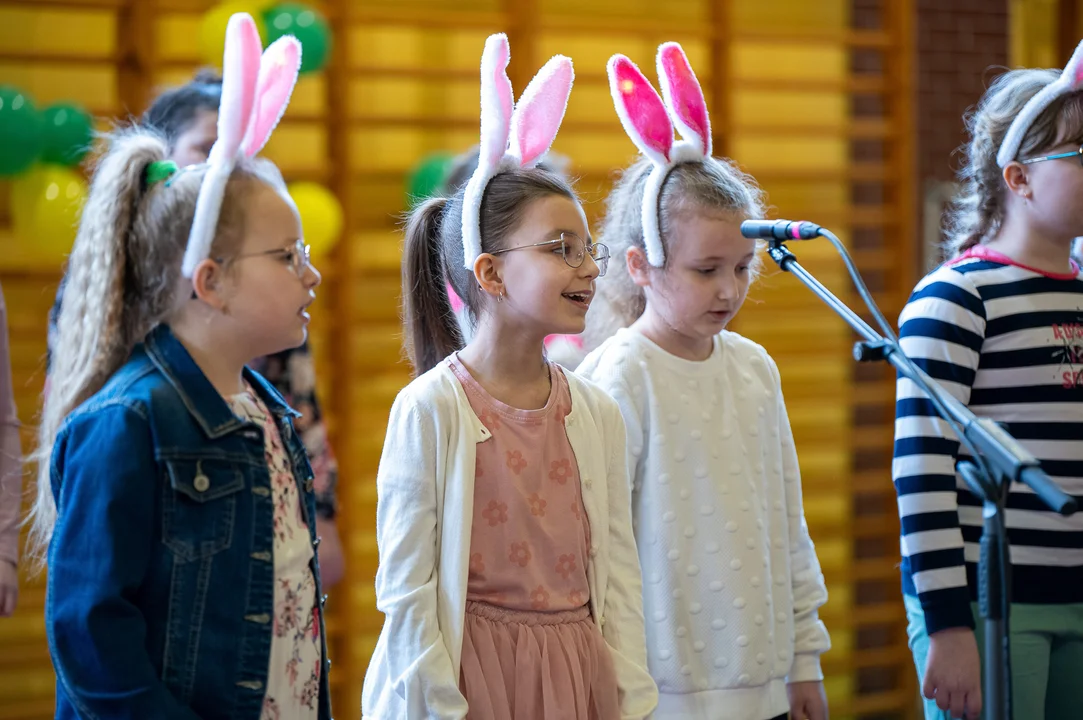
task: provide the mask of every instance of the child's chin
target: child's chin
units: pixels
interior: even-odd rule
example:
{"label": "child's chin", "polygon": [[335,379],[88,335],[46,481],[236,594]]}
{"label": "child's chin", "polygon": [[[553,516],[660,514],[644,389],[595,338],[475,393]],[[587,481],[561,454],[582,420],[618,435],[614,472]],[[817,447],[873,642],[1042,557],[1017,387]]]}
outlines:
{"label": "child's chin", "polygon": [[577,335],[581,333],[585,330],[585,319],[578,319],[560,324],[549,332],[548,335]]}
{"label": "child's chin", "polygon": [[297,348],[304,344],[307,339],[307,326],[301,326],[296,332],[288,336],[284,335],[278,338],[275,338],[273,342],[269,343],[269,348],[262,353],[263,356],[275,354]]}
{"label": "child's chin", "polygon": [[693,329],[690,335],[698,340],[710,340],[725,329],[728,321],[724,322],[714,322],[706,323]]}

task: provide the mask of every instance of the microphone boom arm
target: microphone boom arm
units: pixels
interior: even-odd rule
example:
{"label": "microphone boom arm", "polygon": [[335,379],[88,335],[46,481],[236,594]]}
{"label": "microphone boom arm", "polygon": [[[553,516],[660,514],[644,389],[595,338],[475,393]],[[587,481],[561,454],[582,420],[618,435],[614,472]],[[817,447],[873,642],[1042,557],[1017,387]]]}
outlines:
{"label": "microphone boom arm", "polygon": [[[986,418],[980,418],[904,355],[898,345],[886,339],[799,264],[792,252],[779,240],[770,240],[768,253],[781,269],[795,276],[864,338],[864,348],[855,349],[855,357],[860,360],[884,359],[891,363],[899,372],[920,387],[938,407],[949,414],[944,418],[958,423],[967,437],[1001,475],[1014,481],[1027,484],[1053,510],[1063,515],[1072,514],[1076,508],[1076,501],[1062,491],[1043,473],[1023,472],[1027,467],[1037,467],[1037,461],[997,424]],[[876,352],[868,354],[870,349]]]}
{"label": "microphone boom arm", "polygon": [[[854,357],[859,361],[886,360],[924,392],[974,458],[958,461],[958,471],[972,491],[984,501],[983,531],[980,547],[978,590],[980,613],[985,623],[986,651],[983,661],[983,684],[986,690],[983,715],[986,720],[1009,720],[1011,716],[1011,677],[1009,636],[1010,592],[1009,576],[1011,568],[1004,510],[1011,481],[1020,482],[1030,487],[1046,505],[1063,516],[1076,512],[1076,501],[1061,490],[1040,467],[1039,462],[995,422],[987,418],[980,418],[921,369],[903,353],[892,331],[887,339],[874,329],[799,264],[796,258],[784,244],[788,234],[801,235],[791,228],[812,224],[780,221],[771,226],[763,221],[747,221],[741,225],[745,237],[767,238],[769,255],[783,271],[791,273],[849,324],[865,340],[855,345]],[[842,255],[861,294],[876,319],[889,331],[890,326],[879,311],[842,244],[828,231],[813,225],[819,233],[830,239]]]}

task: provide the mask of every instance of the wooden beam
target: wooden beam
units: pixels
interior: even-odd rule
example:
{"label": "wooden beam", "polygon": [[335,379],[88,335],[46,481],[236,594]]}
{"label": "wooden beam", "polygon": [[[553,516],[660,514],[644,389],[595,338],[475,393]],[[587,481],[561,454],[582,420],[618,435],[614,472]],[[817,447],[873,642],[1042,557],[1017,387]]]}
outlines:
{"label": "wooden beam", "polygon": [[711,68],[710,89],[713,105],[711,109],[712,117],[717,119],[712,123],[712,143],[715,156],[729,157],[733,131],[731,91],[729,84],[732,73],[730,60],[732,33],[732,0],[711,0],[709,9],[711,37]]}
{"label": "wooden beam", "polygon": [[[346,22],[340,20],[326,70],[325,99],[327,138],[327,156],[323,171],[314,174],[311,179],[326,182],[341,204],[343,213],[343,230],[326,266],[340,271],[350,267],[354,250],[350,241],[356,228],[356,210],[351,198],[352,177],[349,166],[350,160],[351,127],[349,121],[349,34]],[[351,356],[348,331],[340,330],[325,334],[327,341],[324,351],[332,358],[327,365],[331,370],[330,386],[338,391],[321,395],[327,422],[330,446],[339,450],[336,454],[341,477],[360,478],[363,471],[354,464],[355,454],[347,451],[348,437],[339,431],[347,424],[338,421],[348,413]],[[364,668],[355,666],[351,632],[334,632],[349,626],[350,606],[347,602],[330,602],[328,606],[329,649],[334,665],[328,677],[332,690],[332,702],[340,708],[357,706],[356,688],[364,674]],[[330,293],[329,311],[344,328],[353,328],[352,278],[345,272],[336,272],[332,278],[325,272],[325,291]],[[356,559],[346,530],[350,525],[352,506],[340,502],[339,524],[342,550],[347,569]],[[328,13],[345,19],[352,3],[347,0],[331,0],[324,5]],[[339,595],[345,601],[349,584],[348,577],[342,581]]]}
{"label": "wooden beam", "polygon": [[152,69],[156,58],[154,38],[154,15],[156,8],[156,0],[131,0],[122,7],[117,15],[118,60],[117,69],[118,97],[122,107],[122,115],[138,116],[146,109],[150,101]]}
{"label": "wooden beam", "polygon": [[[503,0],[502,9],[506,17],[505,24],[511,50],[512,60],[508,68],[508,75],[511,80],[515,98],[519,97],[541,65],[541,59],[536,56],[536,43],[538,35],[539,12],[536,0]],[[475,117],[474,124],[478,123]]]}
{"label": "wooden beam", "polygon": [[1062,67],[1069,60],[1079,41],[1078,35],[1079,13],[1078,0],[1057,0],[1056,47],[1057,55],[1055,59],[1058,65]]}

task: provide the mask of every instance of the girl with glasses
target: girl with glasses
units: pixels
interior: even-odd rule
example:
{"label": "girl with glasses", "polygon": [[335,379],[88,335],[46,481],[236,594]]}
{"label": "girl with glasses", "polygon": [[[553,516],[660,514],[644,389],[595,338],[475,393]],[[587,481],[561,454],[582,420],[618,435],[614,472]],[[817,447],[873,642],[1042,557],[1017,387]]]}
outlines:
{"label": "girl with glasses", "polygon": [[[362,711],[364,718],[519,720],[647,718],[655,706],[656,689],[646,669],[639,571],[629,512],[624,426],[615,403],[597,387],[547,359],[542,346],[547,335],[582,332],[597,280],[607,269],[608,251],[592,240],[579,199],[564,179],[535,165],[555,137],[571,89],[572,69],[568,58],[555,57],[541,71],[513,109],[505,68],[510,57],[506,38],[496,34],[488,39],[482,61],[482,141],[478,167],[464,187],[449,198],[431,198],[414,210],[407,224],[403,264],[404,330],[406,350],[417,377],[394,401],[378,475],[376,604],[386,617],[364,684]],[[476,320],[475,332],[465,345],[445,287],[448,282]]]}
{"label": "girl with glasses", "polygon": [[[919,282],[899,319],[902,350],[975,413],[1003,424],[1068,495],[1083,496],[1083,277],[1070,255],[1073,239],[1083,234],[1083,85],[1083,44],[1063,71],[1031,69],[1008,71],[996,79],[966,122],[970,137],[959,176],[965,188],[948,215],[948,261]],[[980,657],[984,642],[980,625],[975,633],[979,545],[983,531],[982,504],[956,472],[956,461],[966,456],[953,432],[910,380],[898,379],[893,472],[901,518],[902,580],[911,648],[925,699],[925,718],[979,718],[983,704]],[[1007,501],[1006,521],[1011,548],[1009,624],[1014,717],[1040,720],[1078,716],[1080,707],[1079,670],[1083,662],[1083,513],[1065,519],[1047,508],[1024,486],[1011,486]]]}
{"label": "girl with glasses", "polygon": [[[570,370],[576,368],[585,356],[582,335],[550,335],[545,340],[544,345],[547,358]],[[442,195],[451,196],[466,184],[477,167],[479,159],[479,146],[475,145],[455,159],[443,184]],[[473,332],[475,318],[471,318],[465,305],[449,284],[447,288],[453,309],[458,319],[464,342],[468,341]],[[547,152],[538,163],[536,167],[548,170],[564,178],[570,162],[569,158],[554,152]]]}
{"label": "girl with glasses", "polygon": [[[337,507],[338,463],[330,444],[321,405],[317,396],[314,358],[307,340],[298,347],[253,359],[250,366],[273,384],[290,406],[302,413],[294,422],[307,451],[315,474],[314,486],[317,502],[317,533],[321,540],[319,547],[321,577],[325,588],[332,588],[342,577],[346,569],[336,521]],[[170,159],[182,168],[205,163],[217,136],[218,111],[222,89],[222,78],[212,72],[202,71],[189,83],[167,90],[157,97],[141,118],[140,125],[161,133],[169,147]],[[53,351],[63,292],[67,281],[66,276],[62,280],[49,320],[48,346],[50,357]],[[303,274],[300,254],[294,254],[291,262],[299,276]]]}
{"label": "girl with glasses", "polygon": [[285,108],[300,65],[300,43],[287,36],[260,53],[260,37],[250,16],[237,13],[228,24],[219,136],[207,162],[179,172],[161,135],[137,128],[114,136],[94,176],[73,248],[53,356],[52,379],[39,430],[37,495],[32,514],[32,548],[38,560],[47,546],[46,630],[57,679],[56,718],[88,717],[329,720],[331,716],[316,529],[313,473],[293,421],[297,415],[267,381],[247,366],[253,359],[303,344],[320,275],[305,259],[300,219],[277,167],[256,157]]}

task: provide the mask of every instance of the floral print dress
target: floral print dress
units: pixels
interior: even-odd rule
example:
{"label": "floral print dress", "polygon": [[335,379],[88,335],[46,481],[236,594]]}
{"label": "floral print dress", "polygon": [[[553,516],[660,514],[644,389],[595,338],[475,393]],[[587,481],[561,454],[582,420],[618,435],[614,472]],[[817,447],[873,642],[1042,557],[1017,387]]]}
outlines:
{"label": "floral print dress", "polygon": [[337,461],[328,440],[327,429],[316,393],[316,383],[314,359],[307,342],[300,346],[254,360],[251,367],[265,377],[283,396],[287,404],[302,414],[294,420],[295,428],[305,447],[313,470],[317,515],[326,520],[333,520],[337,512],[336,491],[338,475]]}
{"label": "floral print dress", "polygon": [[264,433],[266,458],[272,485],[274,544],[274,611],[269,669],[261,720],[313,720],[317,719],[322,655],[315,580],[311,568],[313,549],[290,459],[275,425],[262,401],[250,390],[229,398],[230,407],[236,415],[259,425]]}

